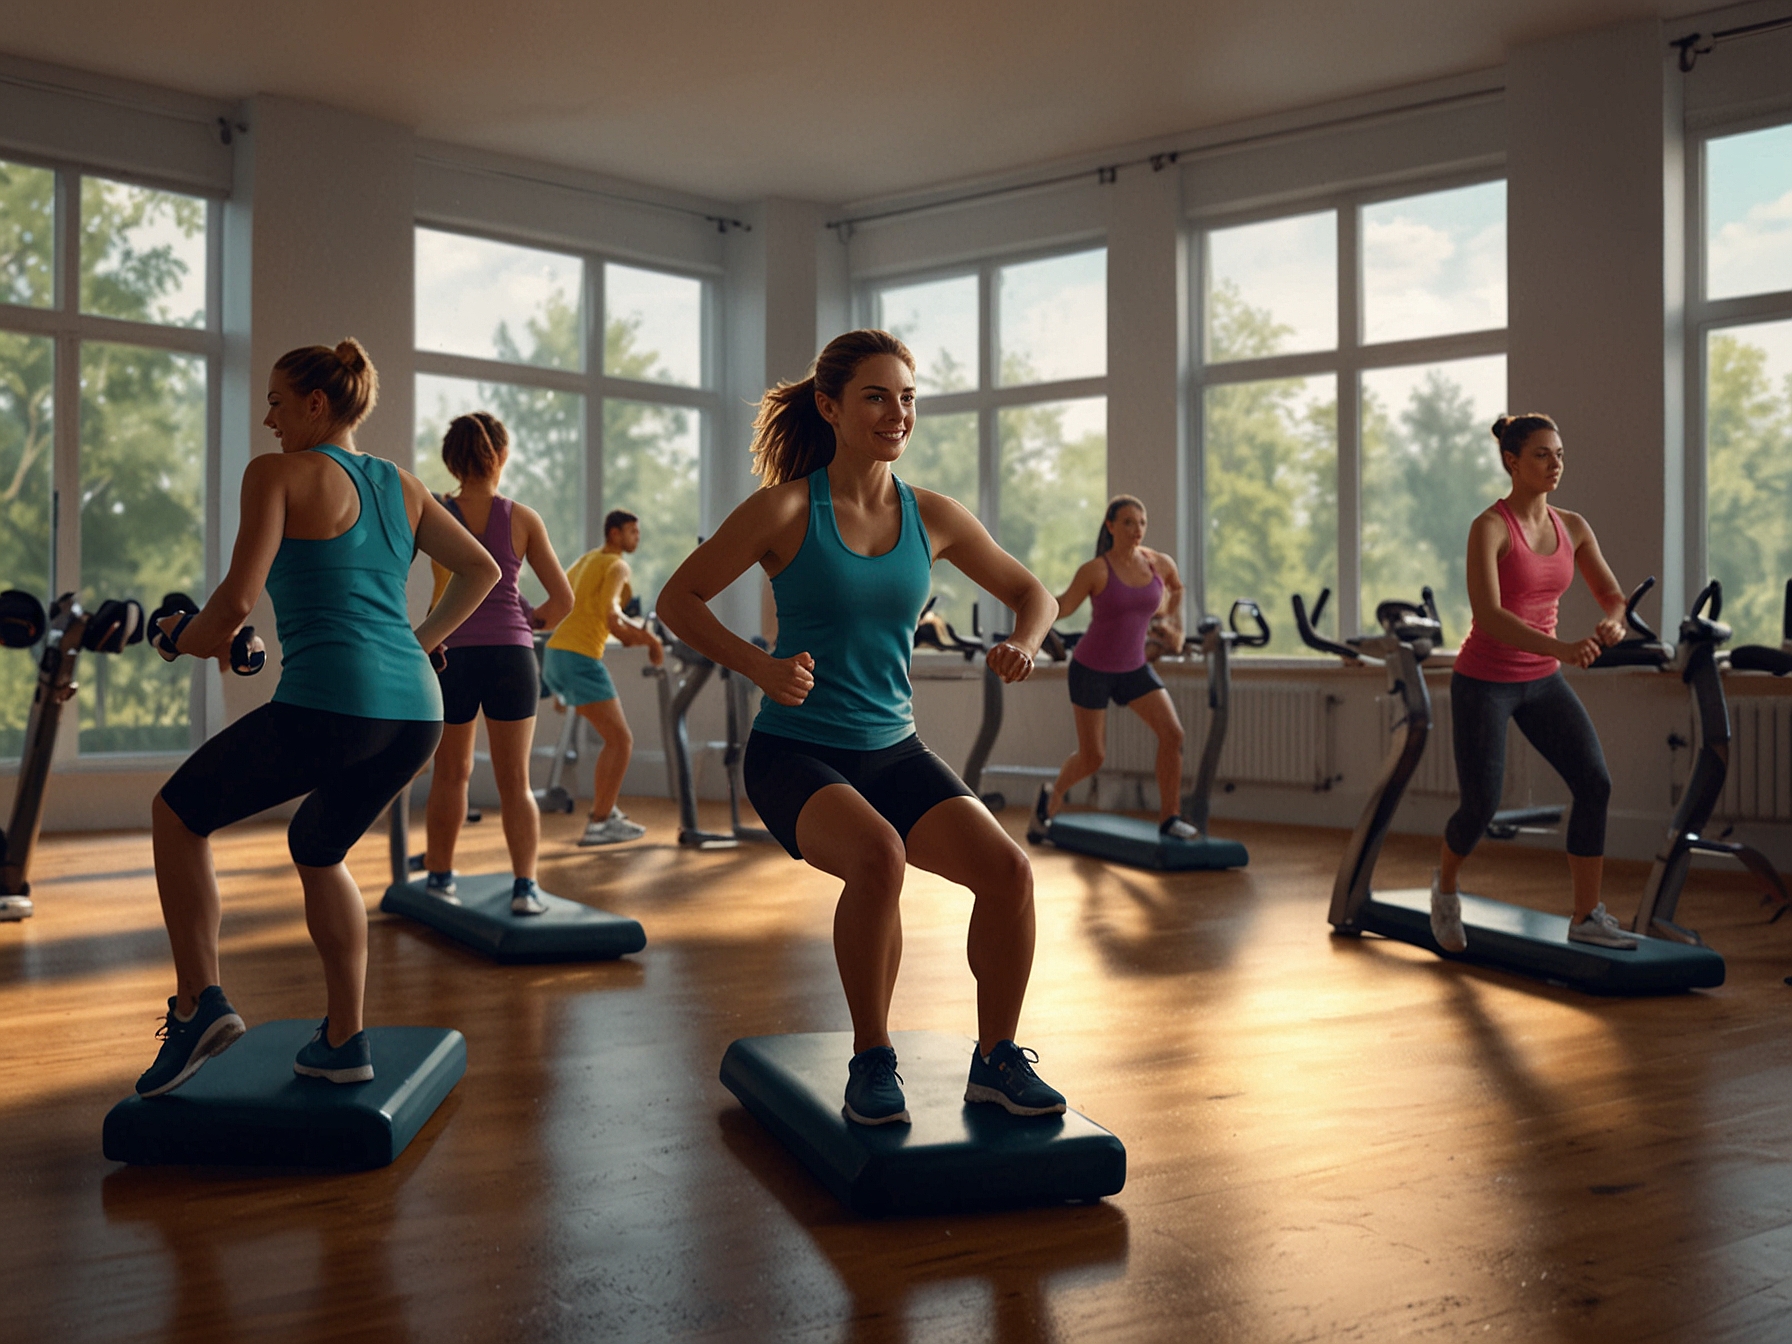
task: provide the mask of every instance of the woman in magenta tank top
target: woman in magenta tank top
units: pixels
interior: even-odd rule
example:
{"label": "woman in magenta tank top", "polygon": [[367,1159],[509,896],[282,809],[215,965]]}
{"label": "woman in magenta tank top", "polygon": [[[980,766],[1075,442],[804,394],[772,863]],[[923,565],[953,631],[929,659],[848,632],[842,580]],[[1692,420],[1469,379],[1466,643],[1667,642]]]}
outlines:
{"label": "woman in magenta tank top", "polygon": [[[1510,493],[1476,518],[1469,537],[1466,574],[1474,622],[1455,659],[1450,704],[1461,804],[1447,824],[1432,893],[1431,926],[1439,945],[1452,952],[1468,946],[1461,920],[1458,874],[1497,809],[1503,786],[1507,723],[1512,721],[1569,786],[1574,799],[1567,838],[1574,910],[1569,939],[1622,950],[1636,948],[1635,938],[1622,930],[1600,902],[1609,777],[1594,726],[1560,670],[1563,662],[1584,668],[1623,636],[1624,595],[1584,518],[1547,504],[1564,471],[1564,448],[1556,424],[1546,415],[1502,416],[1492,428],[1512,484]],[[1606,614],[1588,637],[1565,641],[1557,637],[1557,605],[1578,571]]]}
{"label": "woman in magenta tank top", "polygon": [[1111,702],[1131,708],[1158,737],[1155,772],[1160,794],[1160,832],[1179,839],[1198,839],[1198,832],[1179,816],[1184,732],[1164,684],[1148,661],[1146,645],[1153,618],[1164,613],[1176,648],[1182,643],[1180,614],[1183,586],[1172,558],[1142,545],[1148,521],[1143,503],[1131,495],[1119,495],[1110,501],[1097,541],[1095,558],[1081,566],[1058,601],[1060,618],[1076,610],[1087,597],[1092,607],[1089,627],[1075,646],[1069,667],[1069,684],[1079,748],[1064,763],[1055,782],[1043,788],[1035,812],[1041,823],[1059,811],[1071,786],[1096,773],[1104,761],[1106,708]]}
{"label": "woman in magenta tank top", "polygon": [[[478,715],[485,714],[491,763],[500,797],[500,816],[513,871],[512,912],[537,915],[546,911],[535,884],[540,815],[530,787],[529,769],[539,685],[533,631],[556,624],[572,609],[573,594],[538,513],[496,493],[508,455],[509,436],[501,421],[481,410],[454,418],[441,446],[443,461],[460,486],[442,502],[498,562],[502,577],[477,609],[446,642],[446,664],[440,673],[445,725],[437,753],[427,806],[426,891],[442,900],[457,901],[452,859],[465,815]],[[525,560],[548,593],[545,603],[532,611],[519,592],[516,579]]]}

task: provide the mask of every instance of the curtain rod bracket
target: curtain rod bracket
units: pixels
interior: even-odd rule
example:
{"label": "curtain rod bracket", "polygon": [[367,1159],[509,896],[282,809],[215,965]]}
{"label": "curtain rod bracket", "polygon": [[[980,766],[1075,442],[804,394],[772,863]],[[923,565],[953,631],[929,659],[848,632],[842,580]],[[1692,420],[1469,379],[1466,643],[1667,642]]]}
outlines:
{"label": "curtain rod bracket", "polygon": [[1698,56],[1710,53],[1713,49],[1713,43],[1705,40],[1705,34],[1694,32],[1671,42],[1670,45],[1678,49],[1678,68],[1682,74],[1693,72]]}
{"label": "curtain rod bracket", "polygon": [[1097,170],[1098,184],[1107,185],[1117,183],[1119,165],[1100,166]]}

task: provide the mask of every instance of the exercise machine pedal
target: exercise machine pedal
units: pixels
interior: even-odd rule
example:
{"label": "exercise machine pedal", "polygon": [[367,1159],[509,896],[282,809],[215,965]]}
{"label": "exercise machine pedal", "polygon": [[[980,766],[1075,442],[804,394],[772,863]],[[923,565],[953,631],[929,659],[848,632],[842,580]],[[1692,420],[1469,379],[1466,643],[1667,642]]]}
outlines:
{"label": "exercise machine pedal", "polygon": [[1119,1193],[1126,1179],[1126,1153],[1120,1139],[1074,1110],[1057,1116],[1019,1117],[989,1103],[967,1103],[963,1097],[973,1041],[944,1033],[904,1032],[893,1035],[912,1123],[866,1127],[845,1119],[842,1098],[853,1045],[850,1032],[753,1037],[733,1041],[721,1062],[721,1082],[827,1189],[852,1211],[865,1216],[931,1214],[1092,1202]]}
{"label": "exercise machine pedal", "polygon": [[317,1030],[316,1020],[282,1020],[257,1025],[175,1091],[156,1097],[131,1096],[113,1107],[103,1122],[103,1148],[106,1159],[132,1164],[173,1164],[364,1169],[388,1165],[404,1151],[466,1071],[466,1042],[458,1030],[401,1025],[367,1028],[376,1076],[366,1083],[340,1084],[294,1075],[293,1058]]}
{"label": "exercise machine pedal", "polygon": [[422,879],[412,879],[408,856],[408,787],[393,801],[390,818],[392,879],[381,900],[380,911],[410,918],[501,963],[546,963],[613,959],[641,951],[647,943],[640,922],[538,890],[547,911],[536,915],[515,915],[509,908],[514,877],[508,873],[457,875],[454,902],[427,893]]}

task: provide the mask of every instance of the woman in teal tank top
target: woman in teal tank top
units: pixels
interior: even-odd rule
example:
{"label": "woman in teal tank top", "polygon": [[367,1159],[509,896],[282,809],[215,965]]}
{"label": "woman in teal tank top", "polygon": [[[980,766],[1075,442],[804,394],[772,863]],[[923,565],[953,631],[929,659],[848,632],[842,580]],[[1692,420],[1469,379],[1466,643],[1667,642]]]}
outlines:
{"label": "woman in teal tank top", "polygon": [[[887,1019],[901,952],[900,896],[908,863],[941,875],[973,891],[968,957],[978,983],[978,1044],[965,1095],[1023,1115],[1060,1114],[1065,1100],[1032,1070],[1036,1055],[1014,1044],[1035,947],[1032,875],[1026,855],[952,771],[915,736],[909,675],[914,629],[929,592],[931,563],[943,557],[1015,612],[1015,634],[988,653],[989,667],[1009,683],[1026,678],[1058,607],[1042,583],[998,547],[968,509],[940,494],[910,487],[893,474],[915,420],[914,359],[902,342],[883,331],[856,331],[830,342],[807,379],[766,392],[755,427],[754,463],[763,485],[666,581],[658,613],[691,647],[757,683],[764,695],[743,763],[748,794],[762,820],[792,855],[844,882],[833,926],[836,957],[854,1030],[854,1055],[848,1065],[845,1114],[862,1125],[909,1121]],[[777,605],[778,644],[769,652],[727,631],[706,604],[755,563],[769,575]]]}
{"label": "woman in teal tank top", "polygon": [[[284,355],[270,376],[267,420],[281,451],[253,458],[244,474],[240,527],[228,574],[200,613],[165,618],[151,637],[163,656],[223,657],[265,587],[273,602],[284,665],[271,702],[239,719],[198,749],[155,797],[152,809],[156,877],[177,976],[156,1061],[136,1085],[143,1096],[169,1092],[244,1032],[220,985],[218,945],[221,906],[208,837],[213,831],[295,797],[306,796],[289,828],[289,847],[303,886],[308,928],[323,961],[328,1016],[294,1062],[295,1073],[342,1083],[369,1080],[374,1067],[362,1023],[366,954],[366,905],[343,860],[348,850],[432,754],[441,732],[442,700],[428,656],[477,606],[499,576],[497,563],[413,475],[354,449],[353,431],[374,407],[378,376],[357,341],[305,348]],[[415,631],[406,613],[405,581],[418,548],[452,572],[447,590]]]}

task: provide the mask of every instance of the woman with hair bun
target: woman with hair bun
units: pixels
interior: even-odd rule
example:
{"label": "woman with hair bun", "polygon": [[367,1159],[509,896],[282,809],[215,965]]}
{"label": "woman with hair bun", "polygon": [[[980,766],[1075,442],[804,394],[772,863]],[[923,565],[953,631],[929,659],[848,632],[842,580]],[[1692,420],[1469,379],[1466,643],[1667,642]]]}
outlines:
{"label": "woman with hair bun", "polygon": [[[1032,962],[1035,931],[1031,869],[1025,854],[951,770],[915,736],[909,668],[915,625],[929,594],[932,562],[945,558],[1015,612],[1015,633],[987,653],[988,666],[1009,683],[1028,677],[1057,605],[1036,578],[998,546],[970,512],[946,496],[909,487],[893,473],[915,423],[915,365],[907,346],[889,333],[862,329],[830,341],[807,379],[768,390],[760,404],[752,452],[763,487],[739,506],[667,581],[658,600],[658,613],[690,646],[755,682],[765,692],[743,761],[746,789],[761,819],[791,855],[844,882],[833,923],[834,949],[855,1036],[845,1095],[847,1118],[865,1125],[909,1122],[887,1019],[902,948],[900,898],[907,864],[934,872],[973,891],[967,953],[977,984],[979,1036],[965,1096],[1023,1115],[1060,1114],[1065,1100],[1032,1071],[1037,1056],[1014,1043]],[[727,631],[706,604],[755,563],[768,573],[776,601],[778,643],[770,653]]]}
{"label": "woman with hair bun", "polygon": [[[1570,788],[1574,801],[1565,844],[1574,891],[1569,940],[1630,951],[1638,944],[1606,911],[1600,897],[1610,779],[1594,726],[1560,670],[1562,662],[1584,668],[1623,637],[1625,597],[1584,517],[1547,504],[1565,469],[1565,451],[1557,425],[1547,414],[1500,416],[1491,429],[1512,484],[1508,495],[1475,518],[1469,537],[1466,575],[1474,622],[1455,659],[1451,683],[1452,728],[1461,804],[1447,824],[1431,894],[1431,927],[1440,947],[1455,953],[1467,948],[1458,887],[1458,871],[1484,834],[1502,795],[1508,721],[1514,723]],[[1567,641],[1557,638],[1558,602],[1578,571],[1606,615],[1586,638]]]}
{"label": "woman with hair bun", "polygon": [[[378,375],[358,341],[295,349],[276,362],[269,381],[266,419],[280,450],[253,457],[244,472],[239,530],[228,573],[199,613],[163,617],[149,635],[163,657],[225,657],[264,587],[273,601],[282,651],[281,677],[271,702],[243,716],[193,752],[151,804],[156,880],[176,970],[177,994],[169,999],[157,1059],[136,1083],[139,1095],[159,1095],[178,1086],[245,1031],[220,985],[220,897],[208,838],[214,831],[296,797],[305,796],[288,829],[289,848],[303,888],[308,930],[323,962],[328,1015],[293,1064],[297,1074],[345,1084],[373,1078],[373,1061],[362,1021],[366,959],[366,907],[344,860],[348,850],[430,757],[441,733],[442,702],[429,654],[471,614],[500,575],[497,563],[413,475],[356,449],[353,432],[375,406]],[[414,631],[407,617],[405,581],[417,548],[451,572],[442,598]]]}
{"label": "woman with hair bun", "polygon": [[[529,768],[540,684],[533,630],[555,626],[573,607],[573,592],[538,513],[497,493],[508,457],[509,435],[502,422],[487,412],[478,411],[452,419],[442,442],[442,460],[460,487],[441,502],[474,535],[499,566],[501,577],[471,616],[447,639],[445,666],[439,672],[445,724],[436,757],[427,806],[426,893],[457,904],[453,858],[467,803],[478,715],[485,715],[491,763],[500,799],[500,816],[514,876],[510,910],[517,915],[540,915],[547,910],[535,882],[540,833],[539,811],[530,786]],[[531,610],[518,591],[517,576],[525,560],[548,594],[542,606]],[[439,564],[434,566],[438,596],[452,576]]]}
{"label": "woman with hair bun", "polygon": [[1031,824],[1037,834],[1061,807],[1070,788],[1099,770],[1104,761],[1106,709],[1110,702],[1132,709],[1159,739],[1154,769],[1160,794],[1160,834],[1179,840],[1200,839],[1200,833],[1179,815],[1184,733],[1171,697],[1148,658],[1147,641],[1154,618],[1163,615],[1173,649],[1181,650],[1181,602],[1184,589],[1172,557],[1143,546],[1148,518],[1143,502],[1124,493],[1110,500],[1097,539],[1094,558],[1080,566],[1057,603],[1059,619],[1075,611],[1086,598],[1092,603],[1089,627],[1073,648],[1067,681],[1077,730],[1077,750],[1065,761],[1054,783],[1042,786]]}

